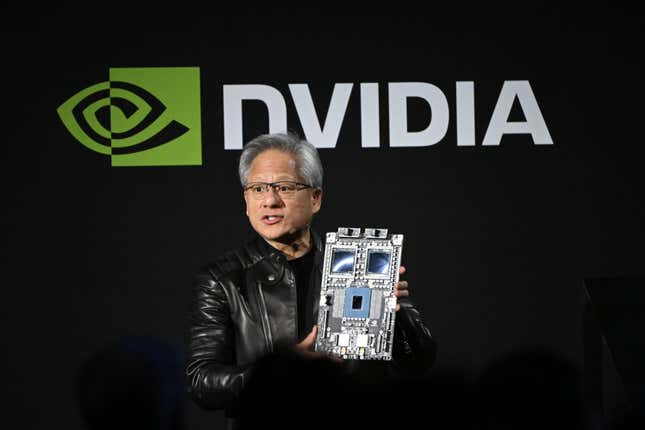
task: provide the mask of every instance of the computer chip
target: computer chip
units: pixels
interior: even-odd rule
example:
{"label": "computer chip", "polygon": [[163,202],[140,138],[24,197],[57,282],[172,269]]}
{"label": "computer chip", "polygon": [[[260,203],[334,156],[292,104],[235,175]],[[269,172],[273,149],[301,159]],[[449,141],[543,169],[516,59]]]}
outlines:
{"label": "computer chip", "polygon": [[394,285],[399,279],[399,271],[403,241],[403,234],[388,234],[388,229],[378,228],[352,228],[342,227],[336,232],[328,232],[326,236],[318,320],[318,333],[314,350],[345,359],[374,360],[391,360],[395,320],[396,297],[394,293]]}

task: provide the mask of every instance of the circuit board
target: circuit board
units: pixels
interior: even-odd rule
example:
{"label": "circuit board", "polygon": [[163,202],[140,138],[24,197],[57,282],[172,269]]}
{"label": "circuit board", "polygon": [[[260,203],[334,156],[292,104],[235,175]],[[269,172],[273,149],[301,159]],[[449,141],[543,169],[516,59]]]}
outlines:
{"label": "circuit board", "polygon": [[372,360],[391,360],[395,323],[396,297],[394,293],[394,285],[399,279],[399,271],[403,242],[403,234],[388,234],[388,229],[342,227],[336,232],[327,232],[326,237],[318,319],[318,332],[314,350],[343,359]]}

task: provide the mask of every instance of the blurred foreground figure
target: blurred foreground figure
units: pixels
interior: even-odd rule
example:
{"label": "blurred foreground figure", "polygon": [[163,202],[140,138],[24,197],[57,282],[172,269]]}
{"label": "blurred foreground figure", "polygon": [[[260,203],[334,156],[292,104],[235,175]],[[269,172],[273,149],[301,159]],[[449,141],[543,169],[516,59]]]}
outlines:
{"label": "blurred foreground figure", "polygon": [[77,375],[77,393],[81,416],[87,429],[94,430],[134,429],[139,430],[185,430],[185,415],[184,406],[185,392],[182,374],[182,365],[184,358],[178,351],[163,342],[146,338],[127,338],[106,346],[92,355],[80,368]]}

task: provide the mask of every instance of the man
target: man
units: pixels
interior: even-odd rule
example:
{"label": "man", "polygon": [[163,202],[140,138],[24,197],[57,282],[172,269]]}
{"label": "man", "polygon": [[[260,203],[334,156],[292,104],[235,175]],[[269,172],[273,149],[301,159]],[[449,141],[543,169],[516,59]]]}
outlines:
{"label": "man", "polygon": [[[225,409],[228,417],[239,415],[244,390],[260,359],[280,351],[297,351],[301,357],[321,358],[321,354],[314,352],[323,252],[324,248],[320,238],[310,227],[313,217],[321,208],[323,194],[322,187],[323,170],[316,147],[292,134],[271,134],[260,136],[247,143],[240,157],[239,174],[243,189],[247,216],[258,237],[235,250],[229,252],[198,273],[189,336],[189,351],[186,370],[189,388],[194,400],[205,409]],[[431,366],[435,356],[435,343],[417,311],[408,299],[409,293],[407,281],[399,281],[395,287],[398,299],[393,364],[396,369],[407,372],[422,372]]]}

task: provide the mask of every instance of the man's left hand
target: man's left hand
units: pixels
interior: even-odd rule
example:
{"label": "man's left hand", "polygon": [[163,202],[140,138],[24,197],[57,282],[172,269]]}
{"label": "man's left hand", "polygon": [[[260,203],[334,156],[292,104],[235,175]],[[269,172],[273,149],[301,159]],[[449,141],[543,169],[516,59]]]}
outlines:
{"label": "man's left hand", "polygon": [[[408,282],[399,280],[395,285],[395,289],[394,294],[397,298],[405,297],[409,297],[410,293],[408,287]],[[399,271],[400,276],[405,273],[407,269],[403,266],[400,266]],[[400,304],[397,303],[396,307],[396,311],[400,311]]]}

